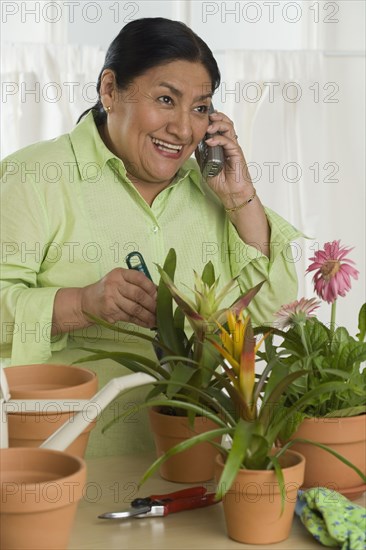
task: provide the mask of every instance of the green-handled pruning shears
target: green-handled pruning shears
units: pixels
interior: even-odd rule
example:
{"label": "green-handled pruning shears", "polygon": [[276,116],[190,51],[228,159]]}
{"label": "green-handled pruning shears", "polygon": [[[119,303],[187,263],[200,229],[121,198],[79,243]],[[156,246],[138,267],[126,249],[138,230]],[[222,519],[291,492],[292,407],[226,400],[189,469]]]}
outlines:
{"label": "green-handled pruning shears", "polygon": [[[126,263],[129,269],[132,269],[144,273],[152,282],[152,279],[146,264],[142,255],[142,254],[136,251],[133,251],[127,255],[126,259]],[[159,360],[160,360],[163,354],[161,349],[158,344],[159,340],[156,326],[150,330],[156,331],[155,340],[157,344],[153,344],[156,354]]]}
{"label": "green-handled pruning shears", "polygon": [[129,253],[126,258],[126,263],[129,269],[137,270],[138,271],[143,272],[152,282],[152,279],[146,264],[142,255],[142,254],[136,251],[132,251],[134,252]]}

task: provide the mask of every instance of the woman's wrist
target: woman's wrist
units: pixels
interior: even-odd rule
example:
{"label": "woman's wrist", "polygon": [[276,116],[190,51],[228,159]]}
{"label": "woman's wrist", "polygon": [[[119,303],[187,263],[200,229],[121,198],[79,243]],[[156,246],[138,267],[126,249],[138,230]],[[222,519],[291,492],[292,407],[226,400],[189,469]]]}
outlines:
{"label": "woman's wrist", "polygon": [[53,336],[62,333],[66,333],[75,330],[85,328],[93,324],[89,319],[87,319],[83,311],[82,299],[83,293],[82,295],[83,288],[76,288],[63,288],[58,290],[55,296],[53,312],[52,329],[51,333]]}
{"label": "woman's wrist", "polygon": [[221,197],[221,200],[226,212],[229,213],[234,212],[243,208],[252,202],[256,197],[256,190],[253,185],[247,185],[236,192],[231,192],[227,193],[224,197]]}
{"label": "woman's wrist", "polygon": [[239,204],[235,206],[229,208],[225,208],[225,211],[230,214],[231,214],[240,210],[245,207],[249,204],[255,199],[256,195],[256,189],[254,188],[253,192],[248,199],[245,200]]}

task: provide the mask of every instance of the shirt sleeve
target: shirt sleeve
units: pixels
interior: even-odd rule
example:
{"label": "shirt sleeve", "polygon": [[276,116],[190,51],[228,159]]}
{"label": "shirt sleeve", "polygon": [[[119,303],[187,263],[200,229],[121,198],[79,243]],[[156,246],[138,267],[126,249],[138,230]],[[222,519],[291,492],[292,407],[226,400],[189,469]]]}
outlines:
{"label": "shirt sleeve", "polygon": [[297,295],[298,285],[292,250],[291,242],[304,235],[280,216],[268,208],[264,208],[271,229],[270,248],[270,259],[255,247],[242,241],[233,224],[228,220],[228,240],[230,253],[230,264],[232,276],[237,278],[241,292],[244,293],[261,282],[265,281],[257,296],[248,307],[254,325],[272,324],[274,313],[283,305],[296,299]]}
{"label": "shirt sleeve", "polygon": [[11,364],[29,364],[46,362],[51,356],[53,351],[60,350],[66,346],[68,334],[51,338],[53,307],[55,295],[59,288],[50,286],[46,288],[40,287],[37,278],[42,269],[42,261],[50,241],[46,205],[36,184],[31,176],[21,177],[15,168],[22,164],[13,159],[2,162],[1,190],[2,206],[0,295],[1,299],[1,355],[6,358],[11,348]]}

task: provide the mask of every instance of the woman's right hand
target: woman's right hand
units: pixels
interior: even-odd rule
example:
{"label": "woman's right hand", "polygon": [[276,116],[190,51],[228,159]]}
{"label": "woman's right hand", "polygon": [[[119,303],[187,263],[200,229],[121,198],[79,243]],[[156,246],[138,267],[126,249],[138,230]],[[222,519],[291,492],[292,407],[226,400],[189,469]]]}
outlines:
{"label": "woman's right hand", "polygon": [[81,289],[80,298],[80,303],[82,314],[89,313],[106,321],[112,324],[121,321],[133,323],[146,328],[151,328],[156,326],[156,307],[157,289],[153,282],[141,272],[132,269],[116,268],[111,271],[96,283],[87,286]]}
{"label": "woman's right hand", "polygon": [[87,312],[112,324],[121,321],[133,323],[145,328],[152,328],[156,326],[156,310],[157,288],[151,280],[142,273],[133,269],[116,268],[103,277],[100,281],[81,288],[62,288],[57,291],[54,302],[51,336],[91,326],[93,322],[86,316]]}

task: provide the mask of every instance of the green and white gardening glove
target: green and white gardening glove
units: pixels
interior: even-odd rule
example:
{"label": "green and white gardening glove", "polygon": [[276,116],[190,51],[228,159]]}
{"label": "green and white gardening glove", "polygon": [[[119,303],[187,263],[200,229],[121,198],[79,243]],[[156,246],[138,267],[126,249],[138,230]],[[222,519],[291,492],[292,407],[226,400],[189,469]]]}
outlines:
{"label": "green and white gardening glove", "polygon": [[320,487],[299,492],[296,508],[296,513],[300,518],[306,528],[321,544],[331,547],[339,547],[343,550],[365,550],[366,546],[366,509],[358,505],[353,503],[348,499],[335,491]]}

